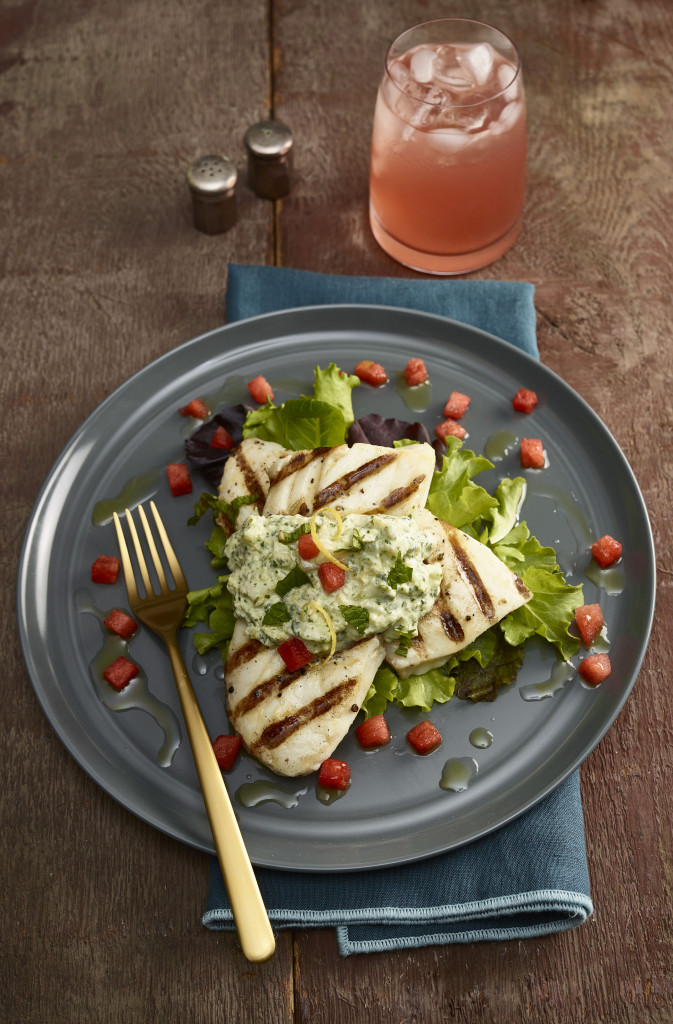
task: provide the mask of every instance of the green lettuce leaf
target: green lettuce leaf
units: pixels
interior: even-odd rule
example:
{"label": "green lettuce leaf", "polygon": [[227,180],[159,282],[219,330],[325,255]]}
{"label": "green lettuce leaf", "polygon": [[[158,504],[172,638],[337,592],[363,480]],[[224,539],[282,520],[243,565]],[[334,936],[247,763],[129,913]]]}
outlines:
{"label": "green lettuce leaf", "polygon": [[248,414],[243,429],[243,438],[255,437],[277,443],[289,450],[302,450],[325,446],[335,446],[343,443],[346,436],[347,426],[341,410],[326,402],[311,398],[301,398],[291,400],[278,407],[268,404]]}
{"label": "green lettuce leaf", "polygon": [[250,412],[246,418],[243,428],[243,438],[255,437],[278,443],[289,450],[302,450],[325,446],[335,446],[345,442],[348,429],[354,420],[352,401],[352,389],[360,384],[359,378],[342,371],[332,362],[325,370],[315,367],[314,395],[290,400],[277,407],[268,398],[266,404]]}
{"label": "green lettuce leaf", "polygon": [[366,719],[384,713],[389,702],[394,700],[400,680],[394,671],[384,664],[377,670],[361,708],[365,713]]}
{"label": "green lettuce leaf", "polygon": [[314,398],[331,405],[341,411],[347,430],[354,421],[354,414],[352,404],[352,389],[361,383],[358,377],[340,370],[334,363],[330,363],[326,370],[322,370],[318,365],[315,370]]}
{"label": "green lettuce leaf", "polygon": [[488,544],[492,545],[502,540],[517,524],[519,511],[525,492],[526,483],[523,477],[503,478],[496,489],[494,496],[497,501],[497,505],[490,508],[483,513],[483,518],[487,526],[487,538],[482,536],[482,540],[488,539]]}
{"label": "green lettuce leaf", "polygon": [[196,650],[202,655],[214,647],[219,647],[224,657],[234,629],[235,621],[232,599],[226,586],[227,576],[220,576],[217,583],[209,587],[189,592],[187,596],[188,606],[183,623],[183,627],[192,627],[199,623],[207,623],[211,632],[194,633],[193,640]]}
{"label": "green lettuce leaf", "polygon": [[579,640],[569,633],[569,628],[574,619],[574,610],[583,603],[583,587],[568,585],[559,569],[553,548],[544,546],[531,534],[525,523],[520,523],[495,546],[492,551],[511,569],[518,574],[533,594],[532,599],[525,605],[506,616],[500,623],[500,627],[507,642],[513,645],[521,644],[530,637],[537,634],[555,646],[563,658],[567,660],[579,651]]}
{"label": "green lettuce leaf", "polygon": [[452,698],[455,687],[455,677],[449,673],[447,664],[422,674],[410,676],[406,679],[400,679],[395,696],[395,700],[398,706],[420,708],[425,711],[429,711],[434,703],[444,703]]}
{"label": "green lettuce leaf", "polygon": [[366,718],[384,713],[389,702],[393,701],[402,707],[419,707],[428,712],[434,702],[443,703],[449,700],[453,694],[456,680],[447,672],[447,666],[429,671],[421,675],[402,679],[386,664],[378,669],[362,706]]}
{"label": "green lettuce leaf", "polygon": [[492,468],[493,464],[488,460],[467,449],[462,449],[462,442],[457,438],[450,436],[446,438],[448,454],[443,457],[441,469],[434,472],[430,487],[426,507],[439,518],[459,528],[465,528],[493,508],[497,507],[499,503],[487,490],[472,482],[472,478],[483,470]]}

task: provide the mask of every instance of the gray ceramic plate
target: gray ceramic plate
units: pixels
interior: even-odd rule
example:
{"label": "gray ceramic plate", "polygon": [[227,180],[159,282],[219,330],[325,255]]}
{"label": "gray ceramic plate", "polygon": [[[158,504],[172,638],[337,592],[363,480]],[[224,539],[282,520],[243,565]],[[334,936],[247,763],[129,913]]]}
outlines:
{"label": "gray ceramic plate", "polygon": [[[534,805],[582,762],[614,721],[635,682],[646,646],[653,612],[654,558],[650,527],[638,486],[616,442],[588,406],[560,378],[509,344],[467,326],[435,316],[371,305],[300,308],[260,317],[212,331],[163,356],[124,384],[89,417],[57,460],[38,499],[25,539],[19,574],[18,606],[20,635],[32,683],[50,723],[80,765],[113,797],[150,824],[195,847],[211,852],[212,842],[188,743],[182,738],[169,767],[170,748],[184,730],[166,653],[156,637],[143,630],[130,641],[130,655],[147,677],[149,694],[138,698],[147,711],[128,707],[98,680],[104,635],[99,613],[127,604],[123,580],[110,587],[90,584],[90,566],[99,553],[117,553],[107,501],[156,499],[192,588],[208,585],[212,577],[205,545],[211,522],[187,528],[193,497],[171,498],[164,465],[181,459],[184,436],[194,426],[176,411],[196,395],[218,402],[246,400],[246,381],[261,372],[270,380],[280,401],[311,389],[313,365],[335,361],[349,370],[361,357],[383,362],[392,377],[386,389],[357,388],[354,393],[356,415],[370,411],[426,421],[432,433],[450,390],[470,394],[468,446],[480,452],[502,432],[543,438],[549,469],[529,474],[528,494],[522,514],[541,541],[553,545],[570,583],[584,582],[586,602],[601,601],[608,627],[613,674],[598,688],[590,689],[575,675],[550,698],[525,701],[522,690],[550,679],[554,656],[533,644],[517,681],[489,705],[453,700],[430,713],[444,738],[440,748],[425,758],[411,753],[404,735],[424,714],[392,708],[388,716],[394,739],[386,748],[364,753],[351,734],[337,752],[352,765],[353,784],[344,797],[326,806],[316,796],[316,778],[280,781],[252,760],[242,756],[227,780],[253,862],[288,869],[342,870],[395,864],[436,854],[482,836]],[[211,736],[227,731],[221,666],[216,657],[196,658],[188,631],[182,643]],[[432,399],[426,412],[411,412],[394,381],[411,355],[424,358],[432,380]],[[606,532],[622,540],[625,552],[619,567],[592,582],[585,577],[591,541]],[[439,786],[448,759],[464,759],[477,772],[463,792],[447,791]],[[520,385],[536,390],[541,401],[531,418],[513,412],[510,399]],[[499,477],[520,473],[516,445],[479,481],[493,487]],[[474,729],[485,729],[494,737],[488,749],[477,749],[469,739]],[[207,485],[195,478],[195,495]]]}

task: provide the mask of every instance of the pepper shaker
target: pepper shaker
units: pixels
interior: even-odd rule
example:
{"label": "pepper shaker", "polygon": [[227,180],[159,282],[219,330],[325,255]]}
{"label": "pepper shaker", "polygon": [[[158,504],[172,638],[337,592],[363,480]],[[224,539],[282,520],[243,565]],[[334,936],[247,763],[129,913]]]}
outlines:
{"label": "pepper shaker", "polygon": [[257,122],[247,130],[244,137],[248,158],[248,178],[251,189],[260,197],[271,199],[279,199],[289,194],[292,184],[293,158],[293,139],[291,131],[284,123],[274,120]]}
{"label": "pepper shaker", "polygon": [[237,174],[235,167],[227,158],[219,155],[208,155],[199,158],[190,165],[187,172],[187,179],[191,194],[194,225],[198,230],[208,234],[217,234],[225,232],[235,225],[237,218],[237,211],[235,189]]}

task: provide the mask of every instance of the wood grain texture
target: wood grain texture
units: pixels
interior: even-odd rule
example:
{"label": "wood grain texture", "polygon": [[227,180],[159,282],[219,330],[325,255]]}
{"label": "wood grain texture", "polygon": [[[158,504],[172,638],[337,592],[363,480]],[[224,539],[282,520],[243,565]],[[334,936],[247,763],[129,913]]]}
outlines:
{"label": "wood grain texture", "polygon": [[[27,1022],[241,1021],[425,1024],[429,1021],[666,1024],[673,1019],[672,943],[673,691],[670,682],[673,624],[671,259],[673,136],[669,128],[673,64],[673,9],[667,0],[466,0],[459,13],[498,24],[516,40],[522,53],[529,108],[529,184],[522,237],[502,260],[472,277],[534,282],[541,357],[586,399],[611,429],[634,469],[650,512],[660,562],[656,624],[634,696],[581,772],[595,917],[577,931],[534,941],[470,945],[340,959],[331,930],[283,932],[273,961],[253,967],[243,959],[234,936],[202,929],[208,860],[138,821],[84,775],[53,733],[30,687],[16,635],[14,583],[23,531],[42,482],[62,446],[99,401],[136,370],[180,343],[223,323],[227,262],[272,263],[333,273],[414,276],[388,258],[371,238],[367,215],[368,150],[375,93],[386,44],[397,32],[420,20],[457,12],[452,5],[421,0],[267,0],[117,0],[1,0],[0,5],[0,330],[3,487],[0,520],[4,700],[0,708],[2,754],[0,1019]],[[295,134],[297,180],[290,197],[275,205],[253,196],[246,184],[242,136],[247,126],[273,111]],[[192,228],[185,172],[191,159],[208,152],[225,152],[239,167],[239,224],[225,236],[205,237]]]}

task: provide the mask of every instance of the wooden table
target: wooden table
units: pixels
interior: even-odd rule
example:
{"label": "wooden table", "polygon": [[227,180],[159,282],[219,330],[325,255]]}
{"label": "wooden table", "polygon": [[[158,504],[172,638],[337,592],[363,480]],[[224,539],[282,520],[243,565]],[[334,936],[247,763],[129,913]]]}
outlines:
{"label": "wooden table", "polygon": [[[523,56],[529,105],[529,187],[523,234],[510,254],[474,277],[534,282],[541,358],[587,400],[610,428],[632,464],[648,505],[661,562],[656,626],[633,698],[581,770],[595,916],[579,930],[538,940],[450,947],[340,959],[332,930],[281,932],[274,959],[258,967],[244,961],[234,936],[207,932],[199,922],[206,898],[207,857],[153,830],[110,799],[82,772],[52,731],[31,689],[15,630],[14,583],[21,538],[41,484],[62,447],[100,400],[138,369],[181,343],[223,323],[228,262],[273,264],[336,273],[413,276],[385,256],[371,237],[367,217],[368,144],[375,91],[386,42],[409,24],[450,11],[422,0],[183,2],[176,0],[58,0],[4,0],[0,5],[0,154],[2,371],[3,787],[0,1015],[3,1020],[41,1022],[195,1021],[354,1022],[670,1022],[673,1018],[671,955],[672,686],[669,672],[673,623],[671,497],[673,381],[671,231],[673,8],[662,0],[465,2],[459,11],[499,25],[518,42]],[[245,183],[242,137],[248,125],[271,114],[289,123],[296,137],[297,182],[290,198],[276,204],[255,198]],[[193,229],[184,171],[197,154],[225,151],[241,171],[238,226],[226,235],[210,238]]]}

